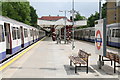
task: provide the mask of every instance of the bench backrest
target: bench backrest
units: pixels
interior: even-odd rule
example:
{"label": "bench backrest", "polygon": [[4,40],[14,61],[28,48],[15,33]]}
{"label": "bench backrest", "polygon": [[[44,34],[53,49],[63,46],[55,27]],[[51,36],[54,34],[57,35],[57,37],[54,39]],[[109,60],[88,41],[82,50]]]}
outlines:
{"label": "bench backrest", "polygon": [[107,52],[106,54],[106,58],[110,58],[108,59],[113,60],[115,59],[115,54],[114,54],[111,52]]}
{"label": "bench backrest", "polygon": [[120,63],[120,56],[117,54],[115,54],[115,60],[113,61]]}
{"label": "bench backrest", "polygon": [[79,50],[78,55],[79,57],[83,59],[83,60],[87,62],[88,61],[88,57],[91,55],[86,52],[82,50]]}
{"label": "bench backrest", "polygon": [[119,54],[115,54],[111,52],[107,52],[105,57],[110,59],[111,60],[112,60],[116,62],[120,63],[120,58]]}

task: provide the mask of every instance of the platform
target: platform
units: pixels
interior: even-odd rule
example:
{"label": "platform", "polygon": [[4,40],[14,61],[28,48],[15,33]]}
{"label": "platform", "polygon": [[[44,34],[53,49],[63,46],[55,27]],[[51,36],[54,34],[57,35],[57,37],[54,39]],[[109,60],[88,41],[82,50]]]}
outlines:
{"label": "platform", "polygon": [[[2,76],[4,78],[118,78],[118,73],[115,73],[114,75],[113,69],[114,68],[110,66],[110,62],[106,62],[105,66],[101,69],[103,70],[98,69],[97,63],[98,57],[97,53],[96,55],[95,52],[95,48],[94,43],[87,42],[83,41],[76,41],[75,39],[75,48],[76,49],[72,50],[72,47],[70,43],[68,44],[63,44],[65,43],[60,44],[56,44],[56,42],[51,40],[51,38],[50,37],[46,37],[44,40],[39,42],[39,44],[38,44],[26,53],[20,58],[14,62],[4,70],[3,69]],[[76,55],[76,54],[80,48],[88,52],[89,53],[91,53],[91,55],[89,63],[89,72],[87,75],[85,68],[81,68],[81,69],[80,71],[79,69],[77,74],[74,73],[74,67],[70,67],[69,64],[69,60],[68,56],[71,55]],[[108,49],[116,52],[118,51],[110,48]]]}

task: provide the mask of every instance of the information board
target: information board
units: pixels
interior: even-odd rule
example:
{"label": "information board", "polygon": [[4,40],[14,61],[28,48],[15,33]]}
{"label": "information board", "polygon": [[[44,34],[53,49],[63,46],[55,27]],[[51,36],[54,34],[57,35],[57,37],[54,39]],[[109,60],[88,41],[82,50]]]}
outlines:
{"label": "information board", "polygon": [[96,21],[95,30],[95,53],[102,56],[106,56],[106,19],[101,19]]}

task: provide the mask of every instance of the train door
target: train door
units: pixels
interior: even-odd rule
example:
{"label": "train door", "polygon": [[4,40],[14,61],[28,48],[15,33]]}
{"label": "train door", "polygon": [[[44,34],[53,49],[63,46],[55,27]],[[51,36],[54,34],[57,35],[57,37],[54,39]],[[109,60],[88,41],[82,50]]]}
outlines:
{"label": "train door", "polygon": [[88,33],[88,40],[90,40],[91,36],[91,30],[89,30]]}
{"label": "train door", "polygon": [[6,40],[6,54],[12,54],[12,42],[11,35],[10,24],[8,23],[4,23],[5,34]]}
{"label": "train door", "polygon": [[108,31],[107,36],[107,45],[111,45],[111,41],[112,33],[112,29],[108,28],[108,29],[107,33]]}
{"label": "train door", "polygon": [[21,33],[21,47],[24,48],[24,38],[23,31],[23,27],[21,25],[20,29]]}

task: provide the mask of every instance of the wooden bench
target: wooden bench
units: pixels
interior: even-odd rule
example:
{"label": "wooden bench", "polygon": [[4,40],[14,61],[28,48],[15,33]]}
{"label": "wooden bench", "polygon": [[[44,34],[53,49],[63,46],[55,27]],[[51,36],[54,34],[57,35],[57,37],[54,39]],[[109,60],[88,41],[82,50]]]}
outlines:
{"label": "wooden bench", "polygon": [[111,61],[111,65],[112,65],[112,61],[114,61],[114,73],[116,73],[116,67],[120,67],[120,66],[117,66],[116,63],[120,64],[120,58],[119,54],[115,54],[111,52],[107,52],[105,58],[109,59],[110,60],[103,59],[105,57],[102,57],[102,59],[103,63],[105,61]]}
{"label": "wooden bench", "polygon": [[[79,56],[69,56],[70,62],[70,66],[72,66],[72,62],[75,66],[75,73],[77,73],[77,67],[86,67],[86,73],[88,73],[88,59],[91,54],[89,54],[86,52],[82,50],[79,50],[78,55]],[[86,65],[87,66],[82,66],[82,65]]]}

